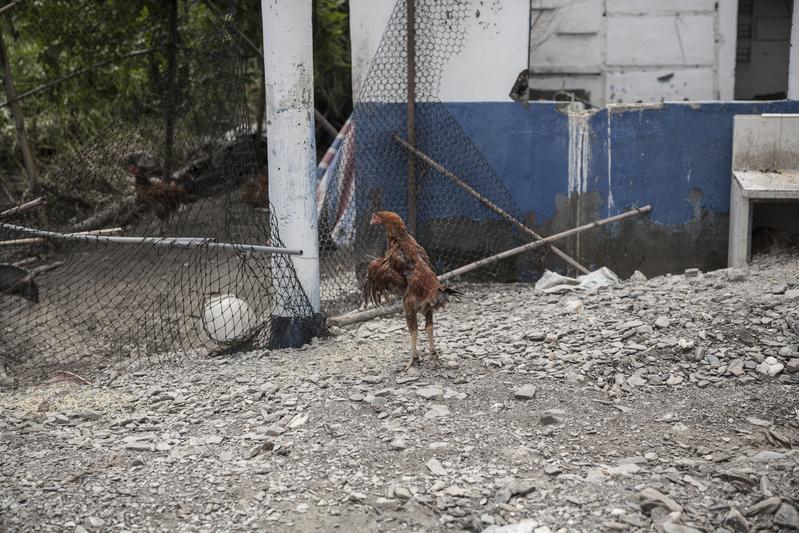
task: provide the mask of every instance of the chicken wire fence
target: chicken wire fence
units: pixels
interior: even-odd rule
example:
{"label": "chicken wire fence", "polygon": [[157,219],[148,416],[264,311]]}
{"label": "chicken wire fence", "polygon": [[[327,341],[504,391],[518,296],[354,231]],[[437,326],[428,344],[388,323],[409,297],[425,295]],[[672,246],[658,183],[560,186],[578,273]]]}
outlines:
{"label": "chicken wire fence", "polygon": [[181,46],[174,61],[178,78],[165,79],[153,89],[153,97],[140,109],[121,113],[91,142],[59,170],[43,178],[39,190],[29,197],[41,197],[42,206],[0,214],[0,368],[19,382],[39,378],[55,370],[79,371],[90,364],[131,366],[246,347],[279,347],[293,342],[292,336],[318,330],[319,324],[294,272],[291,258],[280,239],[268,201],[266,179],[259,171],[245,96],[244,66],[229,25],[220,25],[197,47]]}
{"label": "chicken wire fence", "polygon": [[[330,315],[350,311],[360,305],[360,287],[369,261],[382,253],[386,243],[382,228],[369,225],[370,215],[377,210],[392,210],[408,221],[410,203],[416,207],[416,239],[427,251],[438,275],[512,247],[525,240],[510,223],[440,171],[419,159],[415,159],[416,175],[415,194],[409,186],[408,167],[412,157],[399,141],[408,140],[407,0],[397,0],[384,34],[354,106],[352,125],[339,150],[337,159],[319,183],[317,198],[321,232],[320,237],[323,307]],[[502,182],[439,98],[443,71],[448,61],[463,48],[467,38],[467,19],[474,14],[477,2],[460,0],[415,0],[415,147],[514,218],[522,220],[522,211]],[[517,280],[519,261],[540,262],[546,250],[496,262],[476,272],[475,278],[485,281]]]}

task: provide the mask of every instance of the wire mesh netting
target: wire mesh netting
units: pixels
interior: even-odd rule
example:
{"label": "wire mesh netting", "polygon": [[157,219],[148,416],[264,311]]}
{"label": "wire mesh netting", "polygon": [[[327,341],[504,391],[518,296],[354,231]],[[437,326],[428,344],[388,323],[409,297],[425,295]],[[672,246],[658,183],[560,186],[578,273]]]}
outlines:
{"label": "wire mesh netting", "polygon": [[318,328],[307,297],[298,282],[288,253],[271,253],[267,247],[283,248],[268,201],[266,177],[259,172],[245,98],[244,68],[228,26],[221,25],[197,47],[181,46],[173,60],[178,77],[167,77],[153,89],[154,98],[139,109],[119,114],[98,137],[56,172],[42,179],[39,192],[43,205],[0,216],[0,362],[8,375],[21,381],[35,379],[55,369],[73,370],[96,364],[122,364],[126,366],[249,346],[285,346],[298,327]]}
{"label": "wire mesh netting", "polygon": [[[316,332],[320,326],[295,276],[290,256],[241,247],[252,245],[283,247],[267,200],[267,179],[259,166],[246,104],[244,66],[229,26],[217,24],[200,46],[180,45],[172,68],[161,64],[164,75],[154,77],[153,98],[142,98],[139,107],[120,113],[92,142],[56,172],[42,180],[40,192],[46,206],[0,216],[0,329],[0,362],[11,375],[21,378],[98,363],[131,365],[246,346],[284,346],[297,331]],[[335,163],[325,173],[318,192],[323,311],[329,316],[359,308],[362,277],[370,260],[384,251],[383,231],[368,224],[372,211],[391,210],[408,220],[411,205],[416,206],[416,239],[426,248],[439,274],[520,244],[525,238],[512,225],[445,174],[416,158],[416,188],[409,188],[408,168],[411,155],[396,139],[408,139],[406,0],[398,0],[358,97]],[[464,47],[475,2],[459,0],[415,0],[415,147],[464,181],[486,199],[520,221],[523,213],[504,185],[439,98],[444,70],[449,59]],[[545,250],[493,263],[475,272],[474,279],[493,281],[518,280],[519,261],[539,262]]]}
{"label": "wire mesh netting", "polygon": [[[416,203],[416,239],[425,247],[439,274],[512,247],[523,240],[511,224],[440,172],[416,159],[416,193],[409,193],[408,167],[410,155],[394,138],[408,139],[407,26],[406,0],[398,0],[354,106],[353,126],[341,148],[337,163],[330,173],[323,202],[319,201],[320,212],[323,306],[329,314],[349,311],[360,305],[358,288],[369,261],[383,252],[386,237],[380,227],[369,226],[371,212],[390,209],[408,221],[410,203]],[[449,59],[463,48],[467,38],[467,19],[475,10],[475,2],[459,0],[415,0],[415,146],[486,198],[518,220],[522,220],[522,211],[499,178],[439,98],[443,72]],[[480,269],[475,278],[487,281],[515,280],[518,258],[510,258]],[[525,261],[539,261],[543,252],[526,254]]]}

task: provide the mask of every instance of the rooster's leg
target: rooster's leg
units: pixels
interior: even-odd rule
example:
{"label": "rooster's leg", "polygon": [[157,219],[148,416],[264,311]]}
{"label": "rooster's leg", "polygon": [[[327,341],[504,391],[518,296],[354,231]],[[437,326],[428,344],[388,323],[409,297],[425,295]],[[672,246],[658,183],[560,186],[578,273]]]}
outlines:
{"label": "rooster's leg", "polygon": [[166,218],[159,214],[158,216],[159,222],[159,236],[163,238],[166,234],[167,226],[167,222]]}
{"label": "rooster's leg", "polygon": [[428,344],[429,350],[433,360],[435,366],[440,366],[440,361],[434,344],[433,329],[433,313],[431,308],[427,307],[425,310],[425,329],[427,334]]}
{"label": "rooster's leg", "polygon": [[404,371],[408,371],[419,358],[417,351],[417,342],[418,328],[416,312],[412,302],[406,301],[404,306],[405,310],[406,323],[410,334],[411,346],[410,359]]}
{"label": "rooster's leg", "polygon": [[411,347],[410,359],[404,370],[407,372],[413,365],[418,359],[417,349],[416,345],[417,343],[417,339],[418,331],[416,330],[410,331]]}

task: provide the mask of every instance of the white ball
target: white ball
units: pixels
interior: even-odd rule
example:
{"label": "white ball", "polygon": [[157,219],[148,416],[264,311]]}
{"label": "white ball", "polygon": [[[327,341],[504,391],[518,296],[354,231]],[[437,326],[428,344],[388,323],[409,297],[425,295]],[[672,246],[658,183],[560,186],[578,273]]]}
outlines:
{"label": "white ball", "polygon": [[203,328],[210,338],[217,342],[224,343],[234,342],[250,331],[256,323],[256,316],[247,303],[231,294],[226,294],[211,299],[206,303],[202,319]]}

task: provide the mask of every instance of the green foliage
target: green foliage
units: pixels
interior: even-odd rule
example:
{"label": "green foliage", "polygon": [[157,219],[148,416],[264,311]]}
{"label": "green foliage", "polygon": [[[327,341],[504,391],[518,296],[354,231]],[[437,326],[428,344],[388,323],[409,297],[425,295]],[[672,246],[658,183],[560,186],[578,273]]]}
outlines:
{"label": "green foliage", "polygon": [[341,126],[352,111],[352,103],[349,26],[349,8],[346,0],[314,0],[313,5],[314,72],[315,80],[315,100],[317,108],[321,111],[332,121]]}
{"label": "green foliage", "polygon": [[[17,93],[21,95],[28,91],[78,72],[75,76],[21,101],[27,131],[42,175],[62,164],[82,146],[122,115],[147,116],[158,113],[164,97],[163,87],[167,74],[170,0],[22,0],[17,6],[0,18],[0,25],[8,50]],[[352,110],[349,56],[348,6],[346,0],[314,0],[315,106],[340,126]],[[202,45],[204,37],[222,24],[209,7],[207,0],[178,0],[178,48],[182,50]],[[15,193],[22,192],[26,182],[10,113],[7,107],[0,110],[0,180]],[[209,0],[223,13],[231,12],[237,28],[257,49],[262,47],[260,0]],[[261,105],[262,62],[257,51],[243,44],[240,50],[248,65],[248,104],[254,119]],[[177,71],[177,87],[185,87],[188,69],[182,68]],[[321,134],[318,144],[323,151],[331,139]],[[180,93],[178,99],[192,96]],[[0,192],[0,203],[6,200]],[[0,100],[6,101],[3,91]]]}
{"label": "green foliage", "polygon": [[[125,58],[129,53],[158,47],[159,35],[165,28],[164,8],[159,0],[110,0],[104,1],[32,0],[23,3],[12,11],[1,26],[7,43],[16,90],[20,94],[88,67],[106,62],[36,95],[20,101],[26,120],[26,128],[38,163],[44,172],[63,161],[121,112],[143,107],[149,99],[149,90],[153,80],[148,68],[151,64],[159,62],[159,51]],[[16,144],[13,128],[2,127],[2,145],[7,148],[0,153],[0,169],[16,174],[16,185],[20,182],[19,158],[11,148]],[[7,108],[4,113],[11,123]]]}

